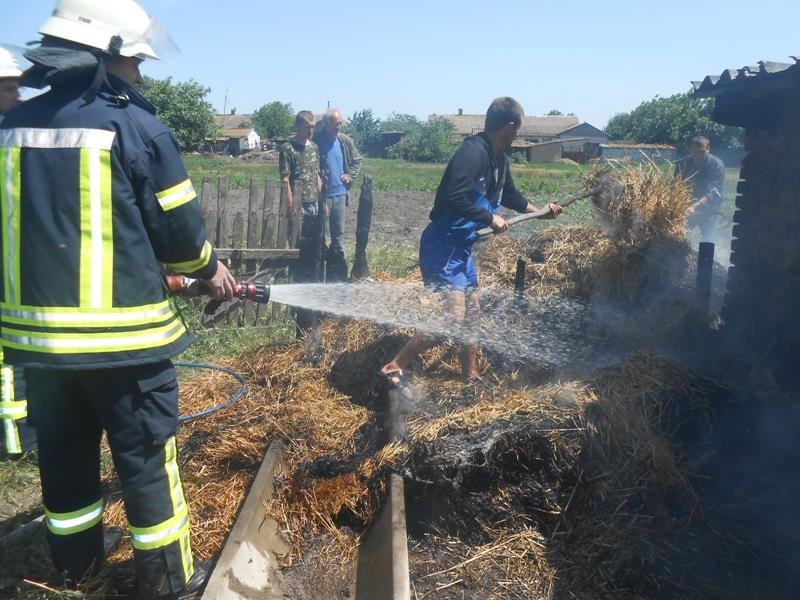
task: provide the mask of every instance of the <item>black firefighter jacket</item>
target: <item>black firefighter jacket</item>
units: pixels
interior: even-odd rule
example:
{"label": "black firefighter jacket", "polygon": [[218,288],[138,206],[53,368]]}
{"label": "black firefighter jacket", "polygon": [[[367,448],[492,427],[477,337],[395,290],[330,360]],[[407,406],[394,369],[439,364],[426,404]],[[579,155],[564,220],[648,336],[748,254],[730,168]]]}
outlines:
{"label": "black firefighter jacket", "polygon": [[2,254],[0,281],[0,328],[7,363],[56,368],[101,368],[151,363],[176,355],[188,346],[192,340],[163,282],[160,263],[177,272],[203,278],[213,277],[217,267],[216,254],[206,239],[200,207],[171,132],[154,116],[152,108],[139,94],[111,74],[97,96],[88,102],[82,97],[88,82],[76,81],[58,86],[8,112],[0,127],[0,198]]}

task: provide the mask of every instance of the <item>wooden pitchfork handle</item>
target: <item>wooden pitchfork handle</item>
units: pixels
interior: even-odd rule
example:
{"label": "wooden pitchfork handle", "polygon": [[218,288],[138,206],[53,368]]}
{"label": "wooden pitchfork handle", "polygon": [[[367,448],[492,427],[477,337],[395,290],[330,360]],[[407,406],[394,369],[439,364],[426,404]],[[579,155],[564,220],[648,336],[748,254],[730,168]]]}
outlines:
{"label": "wooden pitchfork handle", "polygon": [[[517,223],[536,218],[541,218],[545,217],[551,213],[550,209],[547,206],[534,212],[517,215],[507,220],[507,224],[511,226]],[[591,196],[596,193],[596,190],[592,189],[570,197],[558,203],[563,207],[566,207],[581,199]],[[477,238],[483,238],[493,233],[491,226],[478,230],[477,234]]]}

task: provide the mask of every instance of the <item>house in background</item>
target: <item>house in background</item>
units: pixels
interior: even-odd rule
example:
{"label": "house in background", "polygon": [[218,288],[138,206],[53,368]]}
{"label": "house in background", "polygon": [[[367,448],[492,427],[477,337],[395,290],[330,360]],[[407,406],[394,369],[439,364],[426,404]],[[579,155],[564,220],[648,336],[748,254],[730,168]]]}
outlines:
{"label": "house in background", "polygon": [[227,148],[225,153],[230,155],[237,156],[242,153],[253,150],[259,150],[261,146],[261,138],[253,128],[221,128],[220,139],[227,139]]}
{"label": "house in background", "polygon": [[608,135],[602,130],[594,126],[587,122],[584,122],[559,132],[558,137],[563,140],[562,147],[562,156],[578,162],[584,162],[584,151],[586,143],[600,144],[604,144],[608,143],[609,139]]}
{"label": "house in background", "polygon": [[[580,120],[575,116],[525,116],[516,139],[532,143],[548,141],[557,138],[560,132],[578,125]],[[429,123],[436,118],[443,118],[451,122],[454,126],[454,138],[458,141],[484,130],[485,114],[476,115],[472,114],[464,114],[460,108],[457,114],[429,115],[428,119]]]}

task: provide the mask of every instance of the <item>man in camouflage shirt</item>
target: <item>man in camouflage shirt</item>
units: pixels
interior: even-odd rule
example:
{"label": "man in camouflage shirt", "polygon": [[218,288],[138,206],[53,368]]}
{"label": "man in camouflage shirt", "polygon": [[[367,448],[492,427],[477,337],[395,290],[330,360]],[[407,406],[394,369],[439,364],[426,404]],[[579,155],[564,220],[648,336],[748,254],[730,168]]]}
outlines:
{"label": "man in camouflage shirt", "polygon": [[[320,163],[318,146],[311,140],[314,130],[314,114],[304,109],[298,113],[295,120],[295,137],[282,145],[279,154],[279,168],[282,182],[288,183],[288,195],[287,214],[291,214],[296,200],[301,202],[301,214],[302,222],[298,239],[298,247],[301,253],[300,266],[295,273],[295,280],[308,282],[313,274],[309,272],[314,235],[318,210],[318,198],[321,187],[319,172]],[[293,187],[296,181],[302,184],[301,198],[294,198]]]}

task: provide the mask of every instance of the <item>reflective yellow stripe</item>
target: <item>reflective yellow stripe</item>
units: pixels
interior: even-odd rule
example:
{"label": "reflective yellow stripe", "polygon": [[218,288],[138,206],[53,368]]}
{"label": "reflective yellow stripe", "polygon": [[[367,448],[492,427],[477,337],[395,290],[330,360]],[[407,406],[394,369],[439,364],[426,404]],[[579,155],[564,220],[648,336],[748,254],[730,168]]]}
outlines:
{"label": "reflective yellow stripe", "polygon": [[186,333],[185,325],[177,317],[165,325],[138,331],[133,331],[106,333],[56,333],[23,331],[6,327],[2,328],[3,344],[7,347],[35,352],[54,354],[77,354],[91,352],[120,352],[165,346],[173,342]]}
{"label": "reflective yellow stripe", "polygon": [[110,151],[101,151],[100,156],[100,181],[101,215],[100,219],[102,242],[102,269],[101,306],[109,309],[113,304],[114,245],[113,228],[112,176]]}
{"label": "reflective yellow stripe", "polygon": [[[173,509],[173,513],[177,515],[187,511],[177,460],[177,448],[175,436],[171,436],[165,444],[165,466]],[[187,583],[193,573],[193,561],[191,549],[189,523],[177,538],[179,543],[185,579]]]}
{"label": "reflective yellow stripe", "polygon": [[176,514],[186,510],[186,505],[182,487],[177,459],[177,450],[175,437],[171,436],[165,444],[165,469],[167,474],[174,513]]}
{"label": "reflective yellow stripe", "polygon": [[173,315],[178,314],[172,298],[158,303],[133,307],[125,307],[115,308],[111,311],[102,309],[63,307],[38,307],[4,304],[0,305],[0,315],[2,322],[39,327],[133,327],[158,323]]}
{"label": "reflective yellow stripe", "polygon": [[0,368],[0,383],[2,386],[2,401],[3,405],[11,403],[14,399],[14,375],[13,368],[5,365]]}
{"label": "reflective yellow stripe", "polygon": [[0,418],[12,420],[19,420],[27,416],[27,400],[20,400],[22,401],[0,402]]}
{"label": "reflective yellow stripe", "polygon": [[196,193],[190,180],[186,179],[178,184],[160,192],[156,193],[156,198],[160,206],[165,212],[176,208],[196,198]]}
{"label": "reflective yellow stripe", "polygon": [[3,255],[4,299],[8,302],[17,303],[19,298],[20,270],[20,150],[17,146],[13,148],[0,148],[0,201],[2,213]]}
{"label": "reflective yellow stripe", "polygon": [[95,308],[110,307],[112,302],[113,284],[113,230],[111,222],[111,180],[110,151],[93,148],[81,148],[80,153],[80,230],[81,234],[80,255],[80,306]]}
{"label": "reflective yellow stripe", "polygon": [[22,447],[17,426],[14,419],[0,419],[3,425],[5,444],[5,449],[8,454],[22,454]]}
{"label": "reflective yellow stripe", "polygon": [[157,525],[150,527],[139,527],[129,526],[129,530],[131,535],[131,541],[134,548],[144,550],[150,550],[163,547],[179,539],[183,532],[189,528],[189,516],[187,510]]}
{"label": "reflective yellow stripe", "polygon": [[210,243],[206,241],[201,251],[200,257],[196,259],[188,261],[175,263],[167,263],[166,266],[172,270],[181,273],[191,273],[199,270],[205,267],[209,263],[212,253],[212,248]]}
{"label": "reflective yellow stripe", "polygon": [[56,535],[67,535],[77,533],[89,529],[101,521],[103,510],[103,503],[101,499],[89,506],[78,510],[66,513],[56,513],[45,509],[46,517],[46,523],[49,530]]}

